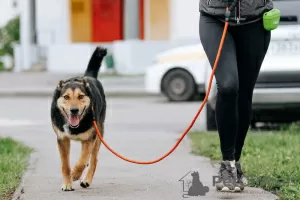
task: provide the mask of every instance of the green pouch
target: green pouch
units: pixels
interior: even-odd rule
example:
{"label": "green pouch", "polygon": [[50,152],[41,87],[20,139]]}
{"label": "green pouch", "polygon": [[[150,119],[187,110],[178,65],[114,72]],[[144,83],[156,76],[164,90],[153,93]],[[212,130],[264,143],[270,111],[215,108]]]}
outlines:
{"label": "green pouch", "polygon": [[271,10],[265,13],[264,12],[263,18],[263,22],[264,28],[268,31],[270,31],[276,29],[279,25],[280,21],[280,17],[281,13],[279,9],[275,9],[275,8]]}

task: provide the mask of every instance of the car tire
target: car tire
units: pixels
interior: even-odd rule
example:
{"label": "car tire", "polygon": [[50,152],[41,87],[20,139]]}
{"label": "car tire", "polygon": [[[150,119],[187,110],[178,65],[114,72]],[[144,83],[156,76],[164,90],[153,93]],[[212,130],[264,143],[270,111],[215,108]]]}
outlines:
{"label": "car tire", "polygon": [[207,131],[215,131],[217,130],[217,126],[215,116],[215,112],[212,107],[208,104],[206,104],[206,127]]}
{"label": "car tire", "polygon": [[[196,95],[196,84],[193,77],[190,73],[185,70],[181,69],[175,69],[170,71],[164,76],[164,77],[162,81],[162,90],[163,92],[167,97],[170,101],[189,101],[194,100],[194,99]],[[176,88],[176,83],[180,87]]]}
{"label": "car tire", "polygon": [[256,122],[253,118],[250,123],[250,128],[252,129],[256,129],[257,128],[256,123]]}

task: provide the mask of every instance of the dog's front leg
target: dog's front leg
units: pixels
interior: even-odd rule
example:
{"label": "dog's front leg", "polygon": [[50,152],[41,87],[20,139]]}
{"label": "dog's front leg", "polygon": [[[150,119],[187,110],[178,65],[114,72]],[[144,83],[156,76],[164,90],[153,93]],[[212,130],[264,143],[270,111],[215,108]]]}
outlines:
{"label": "dog's front leg", "polygon": [[58,138],[57,141],[60,154],[61,162],[61,167],[63,179],[62,191],[72,191],[74,190],[72,187],[71,173],[70,166],[70,139],[68,138]]}
{"label": "dog's front leg", "polygon": [[88,160],[90,157],[90,155],[94,146],[95,140],[89,140],[85,141],[80,142],[82,143],[81,154],[79,159],[72,170],[71,174],[72,178],[73,182],[74,181],[78,180],[81,176],[86,166],[87,166]]}
{"label": "dog's front leg", "polygon": [[86,188],[90,186],[92,182],[97,165],[98,159],[98,155],[100,147],[101,141],[97,138],[91,154],[90,163],[89,168],[86,175],[84,179],[81,183],[81,187]]}

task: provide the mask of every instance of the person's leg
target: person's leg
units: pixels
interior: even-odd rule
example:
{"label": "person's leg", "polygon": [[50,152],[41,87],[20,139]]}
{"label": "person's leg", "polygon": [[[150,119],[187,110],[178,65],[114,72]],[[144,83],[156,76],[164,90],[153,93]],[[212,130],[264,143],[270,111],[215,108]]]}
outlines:
{"label": "person's leg", "polygon": [[[226,36],[223,48],[215,75],[218,89],[216,107],[216,120],[220,141],[223,160],[221,164],[219,172],[220,182],[216,186],[218,190],[225,191],[232,190],[235,188],[236,172],[234,161],[235,157],[235,141],[237,130],[238,113],[237,109],[238,81],[238,76],[235,43],[229,30]],[[215,61],[220,42],[224,27],[224,24],[211,17],[201,15],[200,20],[200,39],[205,52],[212,67]]]}
{"label": "person's leg", "polygon": [[252,116],[252,100],[253,92],[258,75],[263,61],[269,46],[271,36],[270,32],[265,30],[261,21],[247,25],[236,27],[235,31],[233,32],[236,44],[239,82],[238,112],[239,118],[237,136],[235,147],[235,160],[239,162],[244,143],[250,124]]}
{"label": "person's leg", "polygon": [[[221,145],[221,149],[223,160],[235,160],[235,141],[237,130],[238,113],[237,108],[238,80],[238,76],[236,54],[235,43],[230,32],[228,30],[215,75],[218,90],[216,106],[216,121]],[[224,24],[213,18],[201,15],[200,20],[200,39],[205,52],[212,67],[215,61],[220,42],[224,27]]]}
{"label": "person's leg", "polygon": [[236,43],[237,53],[238,70],[239,78],[239,87],[238,110],[239,119],[237,137],[235,147],[235,154],[237,174],[236,190],[244,190],[244,185],[242,180],[243,176],[241,165],[239,161],[241,156],[242,150],[244,143],[250,124],[252,116],[252,100],[253,92],[255,85],[261,66],[269,45],[271,36],[270,32],[264,30],[263,26],[261,21],[259,22],[239,27],[236,27],[233,32]]}

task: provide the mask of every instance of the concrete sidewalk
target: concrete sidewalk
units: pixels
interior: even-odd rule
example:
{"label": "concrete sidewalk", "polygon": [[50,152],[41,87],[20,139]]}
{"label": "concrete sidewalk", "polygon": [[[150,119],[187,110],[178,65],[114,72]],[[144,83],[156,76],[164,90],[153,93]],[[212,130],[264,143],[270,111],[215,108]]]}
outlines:
{"label": "concrete sidewalk", "polygon": [[[23,72],[21,73],[0,73],[0,96],[3,97],[11,96],[36,97],[49,97],[53,95],[53,92],[59,80],[64,80],[79,74],[58,74],[43,72]],[[141,76],[105,76],[100,78],[99,78],[104,86],[107,96],[158,96],[155,94],[150,94],[145,92],[144,87],[144,78]]]}
{"label": "concrete sidewalk", "polygon": [[[36,159],[23,180],[23,184],[16,195],[14,200],[49,200],[53,199],[62,200],[80,200],[84,199],[95,200],[178,200],[185,199],[181,196],[187,192],[186,185],[191,179],[191,171],[197,171],[200,176],[200,180],[204,186],[208,186],[209,190],[204,196],[196,197],[196,199],[210,200],[223,199],[256,200],[275,200],[277,197],[260,189],[248,188],[242,193],[217,193],[212,183],[213,176],[217,176],[217,169],[213,167],[209,159],[192,155],[188,138],[183,141],[173,154],[164,160],[154,165],[135,165],[119,159],[102,146],[99,155],[98,167],[92,185],[86,189],[81,188],[78,181],[73,183],[74,192],[64,192],[60,190],[62,182],[59,154],[56,143],[56,138],[50,124],[49,113],[50,99],[43,98],[39,99],[5,98],[0,100],[0,118],[23,119],[32,121],[32,125],[25,126],[1,127],[0,135],[13,137],[36,149],[35,157]],[[105,128],[105,139],[110,146],[123,155],[138,160],[153,160],[167,152],[176,142],[180,134],[187,126],[199,105],[198,103],[188,103],[174,104],[152,99],[114,99],[108,99],[107,118]],[[72,142],[71,151],[71,165],[73,166],[78,158],[80,151],[79,143]],[[201,113],[202,118],[206,113]],[[182,177],[185,182],[181,182]]]}

